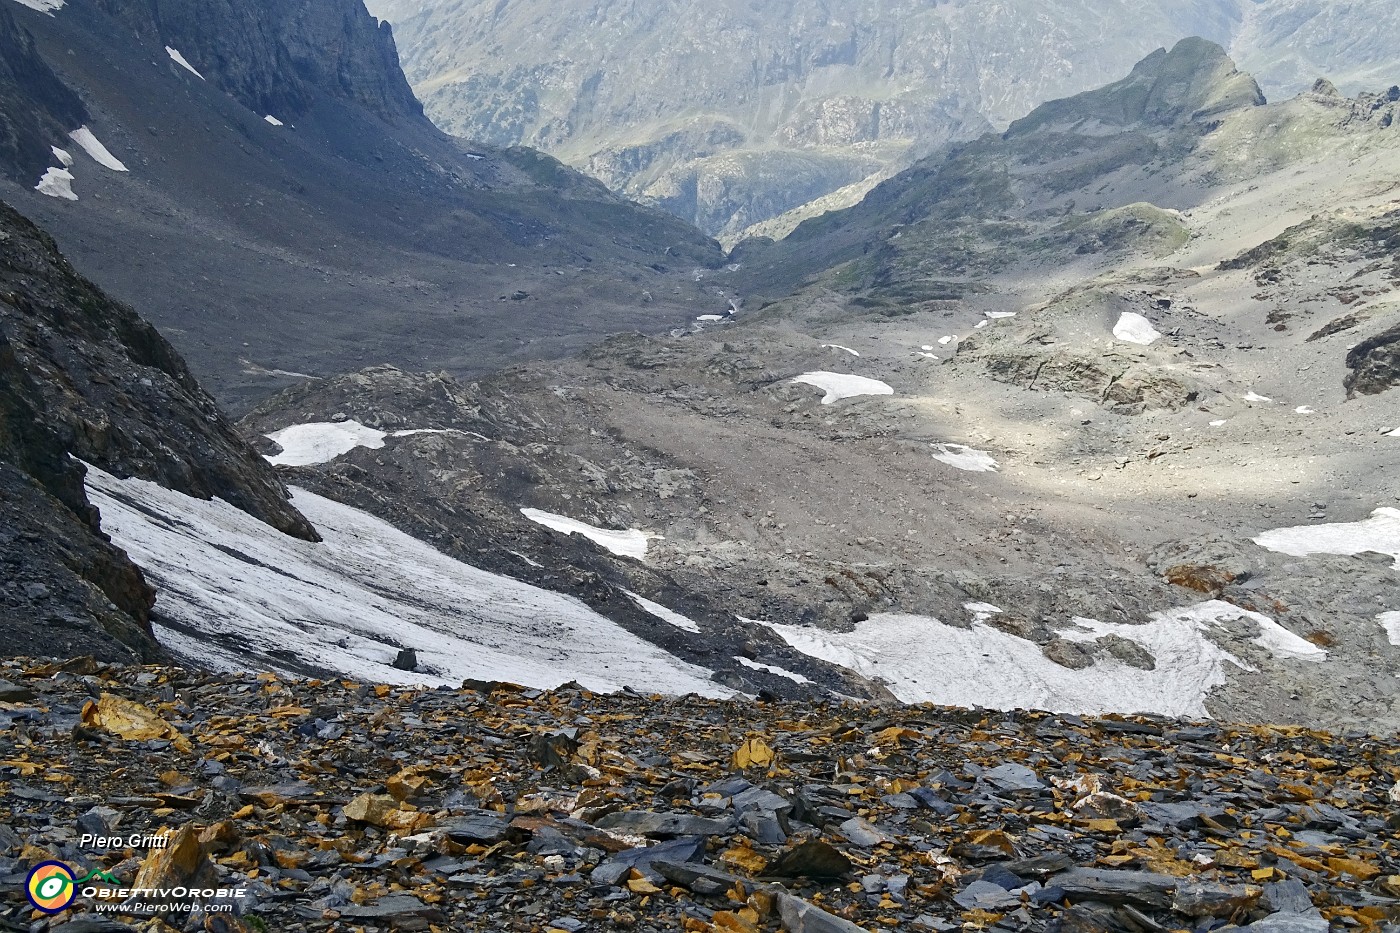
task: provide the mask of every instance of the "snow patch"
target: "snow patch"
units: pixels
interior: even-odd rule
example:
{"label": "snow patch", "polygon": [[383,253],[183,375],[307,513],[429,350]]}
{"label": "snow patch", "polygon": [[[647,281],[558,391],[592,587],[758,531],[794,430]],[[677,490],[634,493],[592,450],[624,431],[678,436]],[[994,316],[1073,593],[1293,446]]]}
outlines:
{"label": "snow patch", "polygon": [[1303,415],[1308,415],[1316,413],[1311,407],[1304,405],[1306,406],[1301,406],[1295,409],[1295,413]]}
{"label": "snow patch", "polygon": [[[328,462],[358,447],[373,449],[383,448],[388,437],[398,438],[432,434],[469,434],[452,429],[414,429],[385,432],[364,425],[354,420],[341,422],[323,422],[294,425],[266,435],[282,447],[282,452],[265,458],[273,465],[304,466]],[[251,374],[309,378],[316,378],[304,374],[281,370],[268,370],[259,368],[243,370]],[[484,440],[480,435],[472,435]]]}
{"label": "snow patch", "polygon": [[65,4],[65,0],[16,0],[22,5],[34,10],[52,15],[54,11],[63,8]]}
{"label": "snow patch", "polygon": [[988,311],[984,313],[986,317],[993,320],[1013,318],[1016,317],[1018,312],[994,311]]}
{"label": "snow patch", "polygon": [[1210,422],[1210,426],[1215,427],[1219,427],[1224,426],[1228,422],[1222,419],[1220,420],[1215,420]]}
{"label": "snow patch", "polygon": [[1253,539],[1254,543],[1273,551],[1299,557],[1323,554],[1352,555],[1369,551],[1388,554],[1396,559],[1395,567],[1400,570],[1400,509],[1382,507],[1374,511],[1370,518],[1360,522],[1298,526],[1268,531]]}
{"label": "snow patch", "polygon": [[1243,397],[1247,402],[1262,403],[1272,403],[1273,399],[1261,395],[1251,390]]}
{"label": "snow patch", "polygon": [[165,49],[171,60],[197,77],[201,80],[205,80],[203,75],[191,65],[179,51],[167,45]]}
{"label": "snow patch", "polygon": [[956,336],[948,335],[950,336],[945,336],[939,339],[939,344],[945,346],[956,341],[958,339]]}
{"label": "snow patch", "polygon": [[718,322],[724,320],[724,316],[715,314],[704,314],[706,315],[701,315],[696,318],[697,321],[708,322]]}
{"label": "snow patch", "polygon": [[577,520],[532,508],[520,508],[521,513],[530,520],[567,535],[577,533],[617,555],[643,560],[646,556],[649,537],[657,537],[635,529],[630,529],[623,531],[603,529]]}
{"label": "snow patch", "polygon": [[844,351],[856,357],[862,356],[859,352],[851,348],[845,346],[833,344],[823,344],[822,347],[825,348],[840,350]]}
{"label": "snow patch", "polygon": [[986,452],[956,444],[934,445],[934,459],[960,470],[971,472],[996,472],[1000,464]]}
{"label": "snow patch", "polygon": [[753,670],[766,672],[789,679],[799,684],[811,684],[811,680],[803,675],[793,672],[777,666],[756,662],[741,656],[733,656],[734,660],[743,666]]}
{"label": "snow patch", "polygon": [[[1226,681],[1227,663],[1245,671],[1249,668],[1207,636],[1220,621],[1244,617],[1260,625],[1260,642],[1271,649],[1302,652],[1302,648],[1273,631],[1274,621],[1218,600],[1187,608],[1158,613],[1143,625],[1101,623],[1091,620],[1076,620],[1088,630],[1075,637],[1082,641],[1113,633],[1137,642],[1155,658],[1155,669],[1147,672],[1106,656],[1084,670],[1071,670],[1048,660],[1036,644],[975,620],[971,628],[958,628],[928,617],[899,614],[877,614],[845,634],[798,626],[765,623],[797,650],[885,682],[900,701],[968,707],[981,706],[999,709],[1035,709],[1082,714],[1143,712],[1173,717],[1207,717],[1205,702],[1210,691]],[[1319,660],[1325,653],[1308,643],[1307,660]]]}
{"label": "snow patch", "polygon": [[72,189],[72,184],[75,179],[72,173],[65,168],[50,167],[41,178],[35,189],[41,193],[48,196],[77,202],[78,198]]}
{"label": "snow patch", "polygon": [[266,115],[264,118],[265,122],[275,127],[281,127],[285,125],[282,121],[271,115]]}
{"label": "snow patch", "polygon": [[95,161],[112,171],[127,172],[127,167],[111,153],[95,136],[87,126],[83,126],[69,134],[72,139]]}
{"label": "snow patch", "polygon": [[991,604],[982,602],[970,602],[964,604],[963,608],[973,615],[973,620],[974,624],[986,623],[992,616],[1004,612],[1001,608]]}
{"label": "snow patch", "polygon": [[1381,614],[1377,619],[1386,632],[1390,644],[1394,646],[1400,647],[1400,612],[1390,612]]}
{"label": "snow patch", "polygon": [[1157,331],[1149,320],[1142,315],[1131,312],[1123,312],[1113,330],[1114,336],[1121,341],[1146,346],[1152,344],[1162,337],[1161,333]]}
{"label": "snow patch", "polygon": [[680,629],[693,633],[701,633],[700,625],[684,616],[628,590],[622,591],[644,610],[662,620]]}
{"label": "snow patch", "polygon": [[358,447],[378,449],[383,447],[387,433],[364,425],[354,420],[341,422],[325,422],[293,425],[265,436],[282,446],[282,453],[265,458],[274,465],[302,466],[328,462]]}
{"label": "snow patch", "polygon": [[887,384],[879,380],[858,376],[820,371],[806,373],[794,378],[791,382],[810,385],[824,390],[825,394],[820,403],[826,406],[847,398],[869,395],[894,395],[894,390]]}
{"label": "snow patch", "polygon": [[[293,487],[293,505],[315,524],[324,540],[315,544],[284,535],[223,501],[194,499],[141,480],[121,480],[89,466],[86,484],[93,503],[101,510],[103,530],[138,563],[157,589],[161,616],[172,624],[155,626],[160,641],[219,670],[246,670],[246,647],[260,653],[289,650],[305,661],[362,681],[456,686],[464,679],[504,680],[547,689],[574,679],[593,690],[612,691],[629,684],[640,690],[725,696],[733,694],[709,680],[709,672],[650,645],[575,599],[463,564],[362,511]],[[398,671],[391,666],[401,646],[417,650],[419,672]]]}
{"label": "snow patch", "polygon": [[68,151],[52,145],[51,150],[53,154],[60,162],[63,168],[68,169],[72,167],[74,163],[73,157]]}

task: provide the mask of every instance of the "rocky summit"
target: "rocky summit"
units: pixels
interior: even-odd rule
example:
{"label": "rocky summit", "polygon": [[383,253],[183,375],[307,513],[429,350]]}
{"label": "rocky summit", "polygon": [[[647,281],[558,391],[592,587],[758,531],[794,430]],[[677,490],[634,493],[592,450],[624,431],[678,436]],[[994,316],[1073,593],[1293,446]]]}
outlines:
{"label": "rocky summit", "polygon": [[[1391,739],[1281,727],[1117,717],[1104,719],[844,703],[741,703],[629,693],[597,695],[571,684],[549,692],[482,680],[435,690],[249,675],[220,677],[167,668],[111,666],[79,658],[62,664],[12,660],[0,665],[0,718],[7,744],[0,766],[0,874],[6,875],[1,921],[10,929],[43,929],[13,886],[33,862],[55,858],[81,873],[102,872],[56,930],[379,931],[642,931],[836,933],[879,930],[950,931],[1383,930],[1400,919],[1400,862],[1392,839],[1400,825],[1400,751]],[[138,891],[122,902],[103,894],[123,887],[196,889],[193,911],[182,913]]]}

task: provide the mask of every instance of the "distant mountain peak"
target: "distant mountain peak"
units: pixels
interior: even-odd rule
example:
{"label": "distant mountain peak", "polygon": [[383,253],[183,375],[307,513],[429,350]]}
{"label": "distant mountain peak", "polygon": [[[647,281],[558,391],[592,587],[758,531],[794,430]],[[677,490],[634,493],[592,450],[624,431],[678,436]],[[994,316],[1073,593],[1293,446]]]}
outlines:
{"label": "distant mountain peak", "polygon": [[1238,109],[1263,105],[1267,102],[1259,86],[1251,76],[1239,70],[1223,47],[1206,39],[1192,37],[1179,41],[1170,51],[1160,48],[1139,62],[1128,77],[1105,87],[1042,105],[1025,118],[1013,123],[1007,135],[1015,136],[1056,124],[1072,124],[1090,120],[1117,127],[1139,124],[1170,126],[1201,120]]}

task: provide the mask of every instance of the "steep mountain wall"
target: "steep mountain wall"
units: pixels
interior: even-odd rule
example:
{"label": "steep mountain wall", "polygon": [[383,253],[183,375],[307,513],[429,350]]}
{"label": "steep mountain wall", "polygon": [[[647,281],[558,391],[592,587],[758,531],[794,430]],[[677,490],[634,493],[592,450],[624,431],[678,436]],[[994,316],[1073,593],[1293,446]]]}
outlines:
{"label": "steep mountain wall", "polygon": [[0,649],[6,653],[63,654],[90,653],[110,657],[153,657],[159,654],[148,625],[153,596],[136,567],[106,541],[83,489],[82,460],[124,477],[140,477],[200,498],[219,497],[288,534],[315,541],[316,531],[289,503],[287,493],[270,468],[232,428],[169,344],[131,309],[113,301],[72,270],[49,238],[7,205],[0,203],[0,478],[3,544],[0,548]]}

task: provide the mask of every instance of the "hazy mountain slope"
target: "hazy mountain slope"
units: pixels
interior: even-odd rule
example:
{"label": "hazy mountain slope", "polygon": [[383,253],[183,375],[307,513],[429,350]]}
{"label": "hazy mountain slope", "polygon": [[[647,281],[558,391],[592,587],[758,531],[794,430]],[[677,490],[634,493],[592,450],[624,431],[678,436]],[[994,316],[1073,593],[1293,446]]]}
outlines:
{"label": "hazy mountain slope", "polygon": [[6,166],[6,196],[51,230],[79,268],[117,296],[141,307],[188,357],[194,369],[224,402],[238,407],[308,374],[329,373],[381,361],[478,373],[511,359],[559,354],[620,329],[665,329],[728,303],[696,278],[695,270],[720,262],[718,245],[665,212],[633,206],[596,183],[531,150],[474,149],[439,132],[421,114],[396,66],[390,32],[353,4],[323,2],[297,6],[245,0],[209,7],[198,3],[70,4],[47,15],[6,0],[6,10],[33,36],[39,58],[84,99],[90,130],[124,171],[97,163],[54,119],[41,143],[70,151],[73,201],[34,191],[44,170],[16,161]]}
{"label": "hazy mountain slope", "polygon": [[1400,81],[1400,60],[1393,39],[1400,27],[1400,9],[1386,0],[1349,0],[1344,4],[1327,0],[1248,0],[1242,3],[1242,26],[1231,46],[1232,55],[1257,78],[1271,96],[1291,95],[1309,87],[1317,77],[1327,77],[1349,95],[1365,90],[1380,91]]}
{"label": "hazy mountain slope", "polygon": [[0,477],[3,545],[0,549],[0,651],[62,656],[88,654],[122,658],[159,656],[148,624],[153,595],[136,568],[99,530],[99,516],[83,493],[84,461],[124,477],[141,477],[200,498],[221,498],[266,524],[269,534],[315,539],[313,528],[293,507],[273,472],[233,430],[169,344],[130,309],[114,302],[73,271],[48,237],[0,202]]}
{"label": "hazy mountain slope", "polygon": [[492,143],[537,145],[626,192],[692,220],[711,233],[732,234],[952,140],[972,138],[993,124],[1004,126],[1042,101],[1094,87],[1120,75],[1150,50],[1193,34],[1226,42],[1238,26],[1238,4],[1216,0],[1125,5],[1104,0],[1057,0],[1053,3],[929,3],[922,0],[837,0],[816,5],[785,0],[763,4],[581,0],[500,4],[483,0],[370,0],[371,10],[394,21],[409,75],[435,121],[455,134]]}

